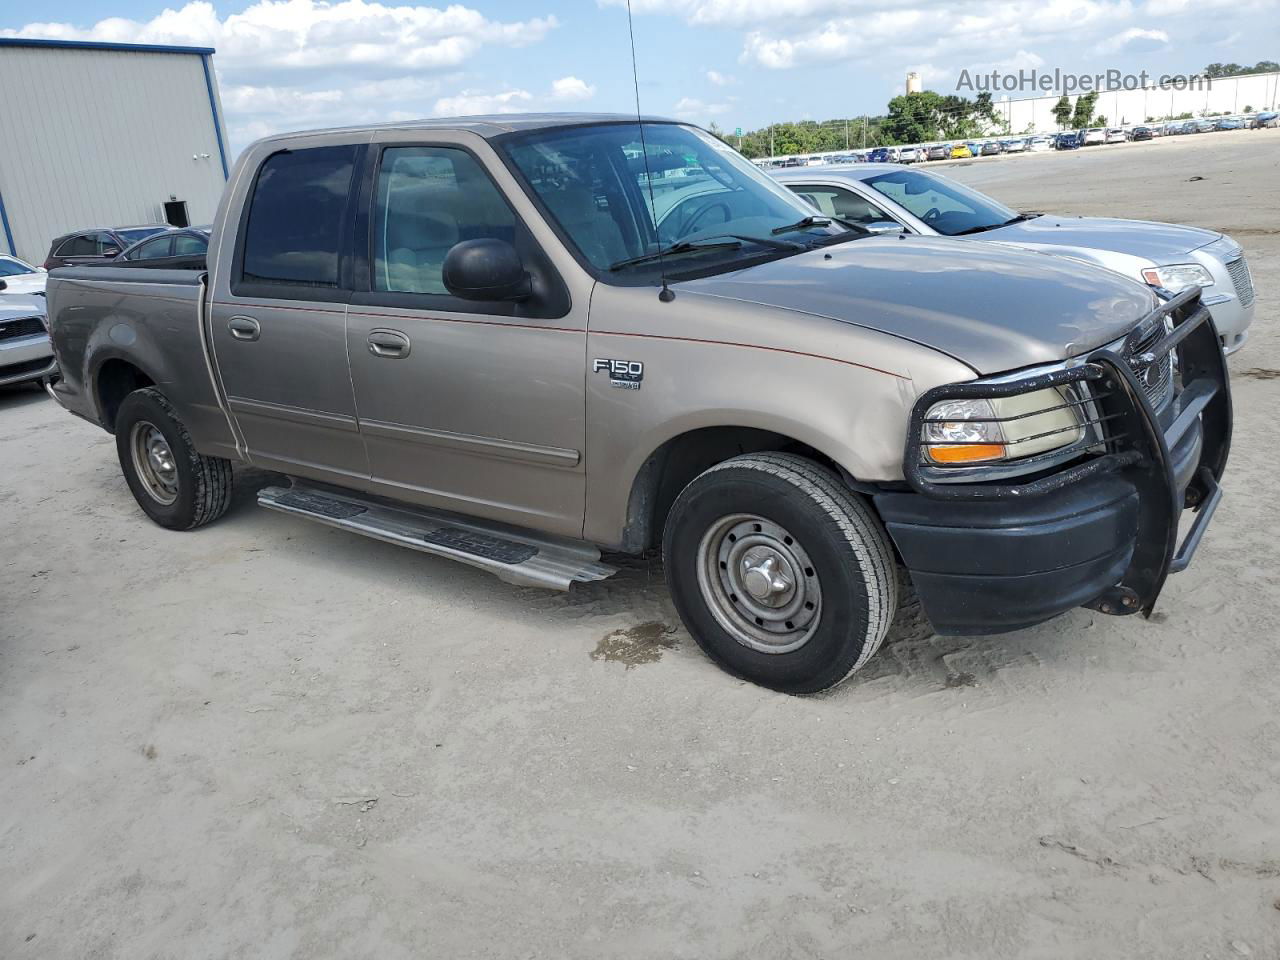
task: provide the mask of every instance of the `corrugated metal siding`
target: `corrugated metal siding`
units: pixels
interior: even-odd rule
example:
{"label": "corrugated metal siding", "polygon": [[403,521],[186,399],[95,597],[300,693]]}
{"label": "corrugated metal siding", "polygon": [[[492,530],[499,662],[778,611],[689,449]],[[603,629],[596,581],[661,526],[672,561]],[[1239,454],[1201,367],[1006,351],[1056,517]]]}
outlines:
{"label": "corrugated metal siding", "polygon": [[[186,54],[43,48],[0,47],[0,89],[5,91],[4,119],[0,127],[0,190],[19,257],[42,263],[53,237],[82,228],[163,221],[163,203],[172,195],[186,201],[193,225],[211,222],[224,181],[201,56]],[[0,231],[0,250],[7,245]]]}

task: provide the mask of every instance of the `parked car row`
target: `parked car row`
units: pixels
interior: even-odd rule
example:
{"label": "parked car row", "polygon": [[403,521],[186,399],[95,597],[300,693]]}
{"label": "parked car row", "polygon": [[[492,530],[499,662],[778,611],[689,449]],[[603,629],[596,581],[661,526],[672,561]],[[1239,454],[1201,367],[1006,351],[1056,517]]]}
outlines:
{"label": "parked car row", "polygon": [[862,150],[853,150],[846,154],[818,154],[753,161],[766,170],[868,162],[879,163],[883,162],[907,164],[929,161],[991,156],[1002,154],[1076,149],[1080,147],[1150,140],[1162,136],[1227,130],[1273,128],[1280,125],[1280,112],[1266,111],[1254,114],[1143,124],[1126,127],[1092,127],[1058,133],[931,143],[903,146],[885,146]]}
{"label": "parked car row", "polygon": [[117,228],[95,228],[62,235],[53,241],[45,264],[37,267],[11,255],[0,255],[0,387],[24,383],[51,384],[58,375],[46,321],[45,294],[49,267],[127,266],[172,269],[204,269],[210,234],[209,227],[175,228],[162,224]]}
{"label": "parked car row", "polygon": [[209,227],[174,228],[165,223],[119,228],[96,228],[63,235],[53,241],[43,267],[47,270],[62,266],[98,265],[115,262],[126,262],[149,266],[175,266],[181,261],[203,258],[208,247]]}
{"label": "parked car row", "polygon": [[[1228,237],[1085,225],[1073,250],[1048,235],[1069,235],[1076,221],[1017,213],[948,181],[900,164],[808,166],[779,172],[790,191],[699,127],[622,115],[507,115],[266,137],[242,152],[222,200],[209,270],[148,271],[125,264],[55,270],[48,284],[50,326],[63,378],[51,390],[59,403],[114,435],[122,472],[142,511],[161,527],[188,530],[214,521],[230,507],[233,462],[276,471],[288,478],[257,493],[263,507],[489,570],[510,583],[565,589],[615,573],[600,550],[637,555],[659,547],[674,606],[697,644],[730,673],[784,692],[811,693],[838,683],[868,662],[894,622],[907,579],[936,632],[969,636],[1024,628],[1085,604],[1101,614],[1150,613],[1170,573],[1187,568],[1219,502],[1231,431],[1230,379],[1195,272],[1201,250],[1243,265]],[[1158,275],[1128,276],[1129,259],[1097,265],[1114,230]]]}

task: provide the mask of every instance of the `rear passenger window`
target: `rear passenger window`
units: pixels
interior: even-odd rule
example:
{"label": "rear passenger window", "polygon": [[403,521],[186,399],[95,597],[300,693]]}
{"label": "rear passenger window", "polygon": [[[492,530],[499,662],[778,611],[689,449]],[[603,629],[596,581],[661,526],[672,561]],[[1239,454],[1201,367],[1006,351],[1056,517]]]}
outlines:
{"label": "rear passenger window", "polygon": [[64,257],[93,256],[99,255],[101,251],[96,234],[85,234],[70,238],[61,245],[56,255]]}
{"label": "rear passenger window", "polygon": [[464,150],[442,147],[397,147],[383,151],[375,195],[372,229],[373,265],[372,288],[378,291],[448,295],[441,276],[444,259],[451,247],[462,240],[493,238],[515,244],[515,215],[480,164]]}
{"label": "rear passenger window", "polygon": [[248,282],[283,284],[314,287],[338,287],[344,216],[351,187],[357,147],[353,145],[312,148],[280,152],[268,158],[260,169],[250,205],[244,241],[243,279]]}

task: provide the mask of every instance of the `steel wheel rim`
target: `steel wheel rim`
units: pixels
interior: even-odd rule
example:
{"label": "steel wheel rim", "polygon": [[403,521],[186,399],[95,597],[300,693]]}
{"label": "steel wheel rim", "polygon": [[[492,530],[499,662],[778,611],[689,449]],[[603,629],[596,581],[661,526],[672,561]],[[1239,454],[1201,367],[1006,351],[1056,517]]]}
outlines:
{"label": "steel wheel rim", "polygon": [[781,525],[753,514],[732,514],[713,523],[699,543],[697,562],[698,583],[704,600],[718,623],[738,642],[754,650],[771,654],[788,653],[800,648],[811,639],[821,620],[821,585],[811,558],[797,539]]}
{"label": "steel wheel rim", "polygon": [[135,471],[146,493],[159,504],[169,506],[177,500],[179,479],[175,460],[167,440],[155,425],[146,421],[137,421],[131,428],[129,445]]}

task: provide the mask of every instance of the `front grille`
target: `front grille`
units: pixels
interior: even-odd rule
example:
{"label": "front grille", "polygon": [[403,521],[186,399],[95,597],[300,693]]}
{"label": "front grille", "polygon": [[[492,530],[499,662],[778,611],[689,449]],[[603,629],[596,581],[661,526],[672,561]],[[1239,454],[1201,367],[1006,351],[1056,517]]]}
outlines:
{"label": "front grille", "polygon": [[43,323],[39,317],[29,317],[0,323],[0,341],[46,333]]}
{"label": "front grille", "polygon": [[1242,307],[1247,307],[1254,302],[1254,292],[1250,273],[1245,258],[1242,256],[1227,263],[1226,267],[1234,285],[1237,297]]}
{"label": "front grille", "polygon": [[[1135,373],[1153,409],[1159,411],[1170,401],[1173,391],[1173,372],[1174,356],[1171,352],[1148,366],[1137,365]],[[1153,348],[1168,332],[1164,324],[1158,322],[1152,324],[1145,333],[1134,332],[1126,346],[1124,357],[1130,361]]]}

